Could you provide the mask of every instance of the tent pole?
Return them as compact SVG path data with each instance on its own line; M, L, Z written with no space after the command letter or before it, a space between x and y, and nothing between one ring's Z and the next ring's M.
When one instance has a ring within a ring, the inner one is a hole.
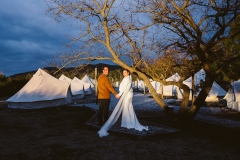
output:
M194 85L194 72L192 72L192 105L194 102L194 88L195 90Z

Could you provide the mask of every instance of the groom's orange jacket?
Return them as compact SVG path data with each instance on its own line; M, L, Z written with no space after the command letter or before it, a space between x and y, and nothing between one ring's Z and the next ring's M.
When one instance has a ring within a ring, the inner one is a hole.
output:
M111 92L115 95L117 95L117 93L113 87L110 83L106 75L102 74L101 74L98 79L98 99L110 99L110 92Z

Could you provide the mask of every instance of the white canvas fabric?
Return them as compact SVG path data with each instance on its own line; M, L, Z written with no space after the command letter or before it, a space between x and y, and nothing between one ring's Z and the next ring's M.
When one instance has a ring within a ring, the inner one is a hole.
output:
M210 102L214 102L218 101L218 96L224 96L226 95L226 91L221 87L214 81L211 89L208 96L207 96L205 101ZM195 86L200 83L201 80L205 81L205 77L206 75L204 70L202 68L201 70L194 74L194 84ZM185 84L191 89L192 89L192 77L190 77L184 81L182 82ZM177 96L178 94L178 99L182 99L183 91L178 89ZM192 98L192 93L190 93L189 100L193 99Z
M134 81L133 84L133 88L136 89L137 89L138 85L137 86L138 82L136 81Z
M150 82L152 86L155 90L157 90L156 83L156 81L154 81L151 79L150 78ZM150 90L149 92L151 93Z
M142 80L137 80L137 84L138 88L139 91L143 91L145 86L144 83L144 81Z
M74 78L75 79L71 79L65 76L66 75L60 75L62 76L58 79L66 82L68 82L70 85L72 95L72 99L78 99L83 98L85 94L84 93L84 87L82 83L76 79Z
M78 99L83 98L85 94L84 91L84 86L75 76L74 79L70 82L71 90L73 97L72 95L72 99Z
M157 94L161 94L162 92L161 87L161 83L159 82L154 81L151 79L150 78L150 82L154 89L156 90ZM150 90L149 93L151 93Z
M83 90L85 95L89 95L93 93L93 91L91 87L91 84L85 82L81 80L76 77L74 77L72 81L77 83L81 83L83 86Z
M233 109L237 111L240 111L240 80L236 81L235 81L231 83L231 87L228 91L224 98L223 99L227 100L227 107Z
M95 92L95 80L94 80L87 75L86 75L82 78L82 82L83 81L90 84L93 91L94 90Z
M176 96L178 88L177 86L173 85L162 85L162 83L154 81L152 81L150 80L152 85L158 94L162 94L163 92L163 96ZM176 82L179 81L180 77L178 73L176 73L170 77L165 80L168 81L172 81Z
M69 88L69 83L60 80L52 76L41 69L38 69L38 70L23 88L20 90L13 96L7 100L9 109L10 108L25 108L30 109L48 107L53 106L57 106L66 104L71 103L71 94Z
M73 80L68 77L62 74L59 79L60 80L65 81L69 83Z
M178 87L174 85L163 85L163 96L176 96L177 94ZM171 81L178 82L180 79L180 77L178 73L176 73L170 77L165 80L167 81Z
M221 96L222 97L226 95L226 91L215 82L214 82L208 96L207 96L205 101L209 102L213 102L218 101L218 96Z
M162 93L162 84L160 82L156 82L155 86L156 88L157 93L160 94Z

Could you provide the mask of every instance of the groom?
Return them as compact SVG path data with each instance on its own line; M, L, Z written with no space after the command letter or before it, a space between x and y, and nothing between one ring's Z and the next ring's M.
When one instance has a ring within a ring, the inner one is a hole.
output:
M102 72L104 72L99 76L98 81L98 100L99 104L98 117L98 122L101 127L107 120L109 116L108 112L109 108L110 100L110 92L112 92L115 96L116 98L120 98L120 97L117 93L113 87L110 83L107 77L108 73L108 68L107 66L103 66Z

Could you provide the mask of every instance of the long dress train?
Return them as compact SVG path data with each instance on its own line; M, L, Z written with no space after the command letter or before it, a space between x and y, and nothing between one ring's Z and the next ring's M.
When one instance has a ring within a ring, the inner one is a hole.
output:
M124 106L122 114L122 120L121 127L124 127L129 129L133 128L133 129L141 131L144 130L148 130L148 127L146 126L142 126L139 122L136 116L133 106L132 102L133 96L133 92L131 89L126 96L124 104Z
M131 76L126 76L123 80L119 87L119 91L120 91L119 95L121 95L121 97L113 111L109 118L106 122L101 128L98 132L99 136L100 137L107 136L109 135L108 130L115 124L119 117L123 110L122 119L122 125L120 126L124 127L129 128L127 129L133 128L140 131L144 130L148 130L148 127L146 126L142 126L139 122L137 118L132 104L133 92L131 88L132 79Z

